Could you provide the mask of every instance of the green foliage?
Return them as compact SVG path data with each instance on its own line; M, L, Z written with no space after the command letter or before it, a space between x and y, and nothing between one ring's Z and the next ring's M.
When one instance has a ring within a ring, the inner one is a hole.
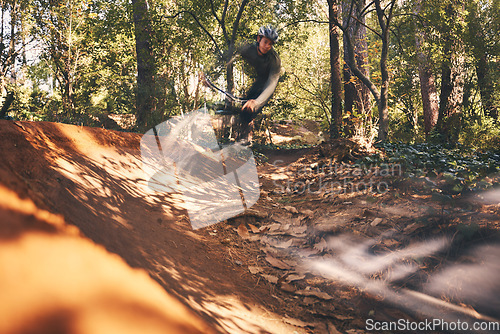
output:
M461 136L461 141L464 145L482 150L492 150L500 152L500 127L498 122L488 117L468 117L464 119Z
M269 22L280 28L280 42L275 46L282 59L283 74L277 89L265 111L276 119L320 119L327 130L330 116L330 77L328 24L296 21L328 21L326 2L279 0L248 0L232 40L232 29L242 2L234 0L185 0L181 1L155 0L149 3L154 55L157 69L155 80L159 94L154 119L159 122L169 117L220 101L221 97L202 87L198 79L198 71L211 72L219 85L225 87L225 63L229 47L254 39L257 27ZM89 125L99 125L99 117L107 113L128 114L135 113L136 69L134 26L131 6L128 1L87 0L83 1L67 0L19 0L18 16L14 11L13 2L4 3L5 18L12 12L12 22L18 35L5 34L0 55L5 81L1 84L5 96L7 90L14 91L15 99L9 113L19 119L63 121ZM414 2L399 2L392 24L388 64L390 76L389 103L389 139L413 143L424 142L422 112L415 44L416 28L427 36L421 48L428 57L439 92L442 65L449 60L448 54L460 48L466 63L463 111L460 143L479 149L499 148L499 123L485 117L485 99L478 83L477 69L479 59L485 58L493 104L500 109L500 5L498 0L478 0L462 3L455 0L430 0L421 2L422 7L417 17ZM381 41L374 31L367 29L369 77L379 87L381 82L380 61ZM9 44L11 37L21 51L23 37L38 53L22 65L22 51L18 55L15 66L9 65ZM235 62L235 94L241 94L250 80L241 63ZM376 31L380 31L373 11L367 9L366 24ZM360 115L345 115L344 121L351 121ZM439 143L443 138L433 134L429 139ZM377 116L377 109L375 105L370 113L374 120ZM17 71L19 75L11 80L8 76Z
M329 83L330 77L328 26L324 24L308 23L301 23L300 28L296 33L294 39L281 42L278 51L282 60L284 74L275 94L275 99L279 102L270 107L272 113L278 119L312 119L329 121L330 109L330 87ZM284 33L290 35L290 30Z
M438 178L445 183L445 189L448 193L455 194L470 191L483 190L498 186L500 186L500 155L490 151L481 151L461 145L457 148L452 148L441 145L425 144L384 143L377 146L385 152L384 158L379 155L368 157L371 162L393 164L399 164L405 172L404 176L409 179L428 181Z

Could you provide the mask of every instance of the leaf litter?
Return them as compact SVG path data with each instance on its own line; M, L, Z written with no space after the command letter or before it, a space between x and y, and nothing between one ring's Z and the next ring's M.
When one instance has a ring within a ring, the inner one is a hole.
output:
M421 214L426 214L430 203L434 204L436 214L441 213L439 205L445 205L450 208L456 199L448 194L420 194L408 193L411 198L411 203L419 202L421 204L410 204L407 212L394 214L381 202L386 201L396 207L407 193L402 189L384 194L368 194L363 201L363 194L314 194L288 194L284 199L278 192L270 191L261 200L268 205L262 214L257 208L254 217L265 217L251 224L241 225L236 229L241 239L258 242L255 246L263 255L256 256L260 264L248 267L250 274L262 276L267 282L274 284L289 295L301 296L302 305L311 306L311 314L315 313L332 317L342 322L353 320L352 309L348 307L341 313L332 305L322 303L343 300L349 300L358 293L342 289L339 295L332 292L332 285L325 285L328 279L319 280L308 271L300 268L300 262L296 259L314 259L335 258L328 246L329 236L340 234L347 231L363 237L370 237L396 226L396 230L403 235L397 238L387 237L378 239L374 244L376 252L393 251L404 246L404 236L424 232L433 226L427 222L423 223L415 219L399 228L397 219L408 216L418 218ZM317 329L326 329L334 334L338 332L336 325L344 330L344 325L322 323L316 325ZM443 184L439 177L430 180L435 187ZM290 306L295 305L297 296L289 300ZM303 204L314 201L314 209ZM431 202L438 197L446 198L446 202L438 200ZM343 173L349 176L348 163ZM369 177L376 177L376 173L370 171ZM285 294L279 298L288 299ZM364 330L353 330L360 333Z

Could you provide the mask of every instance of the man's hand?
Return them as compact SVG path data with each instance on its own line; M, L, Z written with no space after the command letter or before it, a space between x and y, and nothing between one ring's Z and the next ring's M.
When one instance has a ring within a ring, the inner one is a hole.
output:
M256 105L256 101L254 99L250 99L252 100L249 100L243 105L242 110L252 112L252 114L255 110Z

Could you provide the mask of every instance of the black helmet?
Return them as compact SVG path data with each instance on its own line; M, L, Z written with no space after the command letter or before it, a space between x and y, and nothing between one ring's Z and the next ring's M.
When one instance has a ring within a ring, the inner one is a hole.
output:
M279 37L278 33L275 28L270 25L266 25L268 26L263 26L259 28L258 32L258 36L263 36L268 38L275 43L277 42Z

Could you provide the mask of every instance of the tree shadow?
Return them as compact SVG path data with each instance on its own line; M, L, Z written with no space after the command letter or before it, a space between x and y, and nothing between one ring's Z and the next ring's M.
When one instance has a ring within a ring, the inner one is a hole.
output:
M269 299L269 291L264 287L257 288L248 273L244 274L228 262L221 262L223 252L215 241L208 239L201 234L191 230L187 211L180 207L181 199L175 194L149 194L145 191L146 183L142 175L139 145L140 135L43 122L35 123L3 124L1 138L4 149L10 146L15 147L15 152L4 152L4 158L1 164L0 183L17 192L19 196L31 198L39 206L63 216L65 221L78 227L85 236L123 258L130 266L143 269L167 291L174 294L185 304L192 308L220 331L262 333L268 332L258 316L250 316L269 305L259 305L259 300Z

